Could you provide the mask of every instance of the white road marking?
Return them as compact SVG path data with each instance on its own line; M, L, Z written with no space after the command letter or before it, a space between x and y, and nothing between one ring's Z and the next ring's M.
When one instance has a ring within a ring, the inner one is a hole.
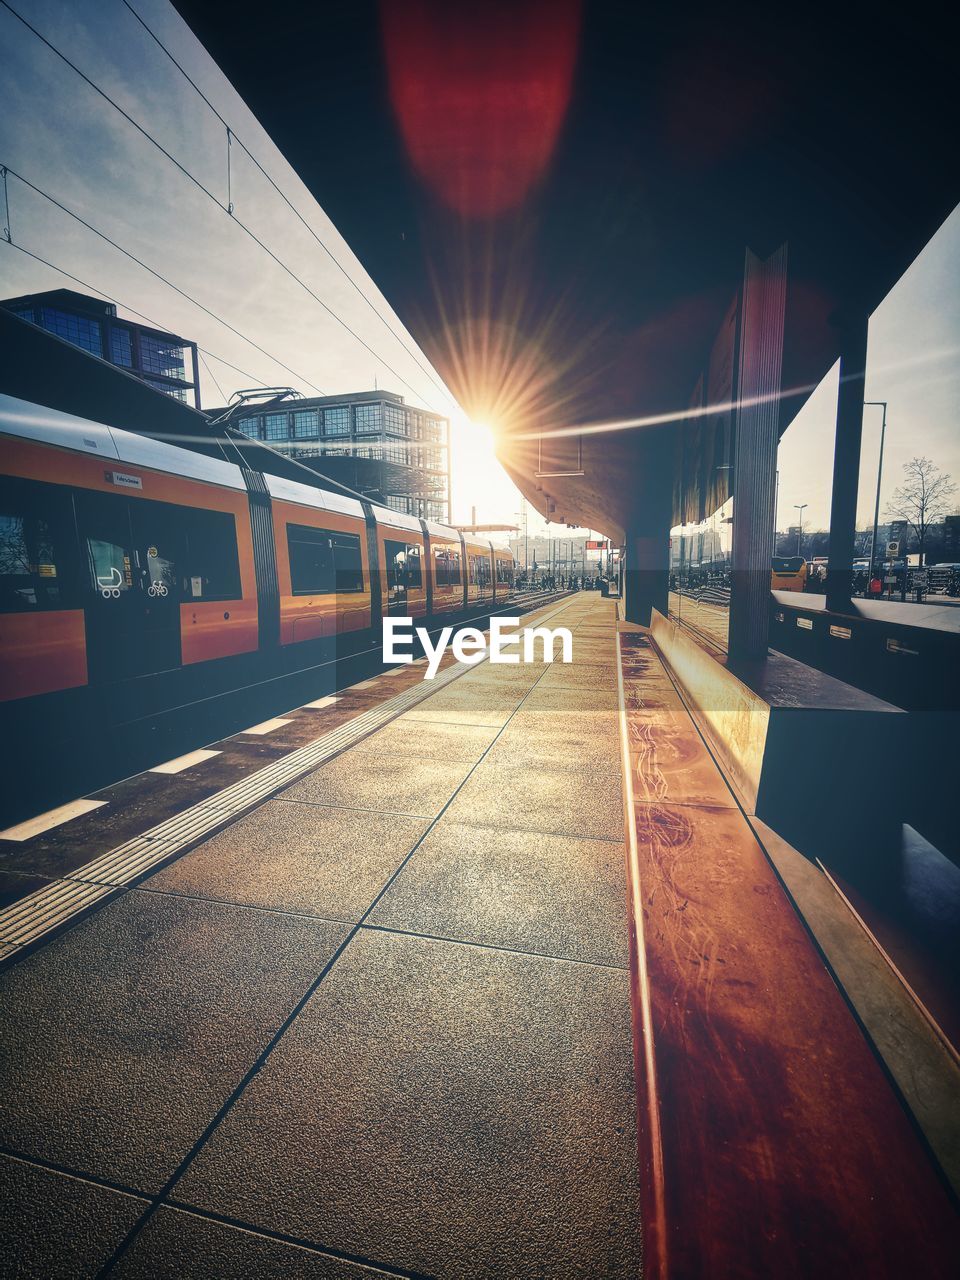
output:
M331 695L315 700L304 705L308 708L321 709L336 703L338 699L335 695Z
M292 722L288 719L280 718L274 718L251 727L240 732L245 734L264 735Z
M106 805L107 801L84 799L78 799L27 820L21 823L0 831L0 839L22 842L59 826L77 817Z
M170 775L177 774L191 767L221 754L219 750L199 749L151 768L148 772Z

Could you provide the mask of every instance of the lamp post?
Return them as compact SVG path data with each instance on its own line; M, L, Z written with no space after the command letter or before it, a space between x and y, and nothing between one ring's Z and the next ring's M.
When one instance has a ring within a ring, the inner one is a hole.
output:
M802 512L808 504L804 503L800 504L793 504L795 509L799 510L798 530L797 553L799 557L802 553Z
M875 558L878 530L879 510L881 491L881 481L887 410L887 401L865 401L864 406L882 406L882 413L881 436L878 463L878 470L874 517L871 542L870 565L870 573L872 578L875 567Z

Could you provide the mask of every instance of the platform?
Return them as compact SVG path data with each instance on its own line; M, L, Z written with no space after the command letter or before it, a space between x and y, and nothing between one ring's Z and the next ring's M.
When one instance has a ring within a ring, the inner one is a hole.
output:
M29 879L32 893L80 904L11 960L1 975L4 1258L18 1257L19 1275L268 1276L635 1277L641 1264L613 603L585 594L551 607L551 624L574 628L574 663L444 669L449 683L425 693L420 669L400 668L320 706L300 708L215 748L219 754L129 780L111 803L2 846L8 882ZM313 745L398 705L397 698L420 699L315 768L301 768ZM259 800L197 842L215 804L248 803L264 770L292 768L298 775ZM185 851L165 855L178 830Z

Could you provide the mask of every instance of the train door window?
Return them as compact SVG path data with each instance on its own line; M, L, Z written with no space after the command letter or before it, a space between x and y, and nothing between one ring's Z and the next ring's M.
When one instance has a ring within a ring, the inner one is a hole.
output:
M385 557L390 608L390 612L403 613L409 590L419 590L422 585L422 575L419 545L393 540L385 540Z
M80 497L81 522L87 561L88 586L93 593L105 600L120 600L134 589L134 563L132 538L127 499L84 492Z
M76 607L75 588L75 542L69 493L56 486L4 477L0 482L0 612L28 612Z
M421 547L417 544L407 544L406 570L407 574L407 585L410 590L422 590L422 576Z
M88 666L92 682L107 682L169 670L180 664L179 598L176 589L176 562L183 545L174 509L163 504L100 493L81 492L76 495L77 515L85 557L88 594L86 616Z
M231 513L191 508L181 508L186 536L185 558L181 579L184 599L202 601L237 600L242 597L235 516Z
M185 565L185 539L181 514L184 509L151 502L134 501L131 506L132 530L135 562L141 576L141 584L149 600L179 603L181 587L179 575Z

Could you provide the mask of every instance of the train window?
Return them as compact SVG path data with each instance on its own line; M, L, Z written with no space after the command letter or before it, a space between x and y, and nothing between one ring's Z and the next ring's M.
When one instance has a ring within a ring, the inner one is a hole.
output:
M385 554L388 586L392 589L419 589L422 585L422 577L419 545L393 540L385 540Z
M230 513L191 508L177 508L178 516L182 515L181 527L186 535L185 556L181 575L185 600L236 600L242 598L235 517Z
M331 540L336 578L336 588L338 593L352 593L361 592L364 586L362 562L359 536L341 533L332 533Z
M69 494L53 486L5 478L0 484L0 612L27 612L75 607L73 592L75 559Z
M287 534L293 595L357 593L363 590L363 571L359 536L340 532L296 525L287 525Z
M497 582L500 584L512 584L514 576L514 570L511 562L503 559L498 558L496 562L497 576Z
M435 577L437 586L454 586L460 584L460 554L445 547L439 547L434 550L435 562Z
M420 589L422 585L421 548L418 544L407 544L407 557L406 562L407 584L410 589Z

